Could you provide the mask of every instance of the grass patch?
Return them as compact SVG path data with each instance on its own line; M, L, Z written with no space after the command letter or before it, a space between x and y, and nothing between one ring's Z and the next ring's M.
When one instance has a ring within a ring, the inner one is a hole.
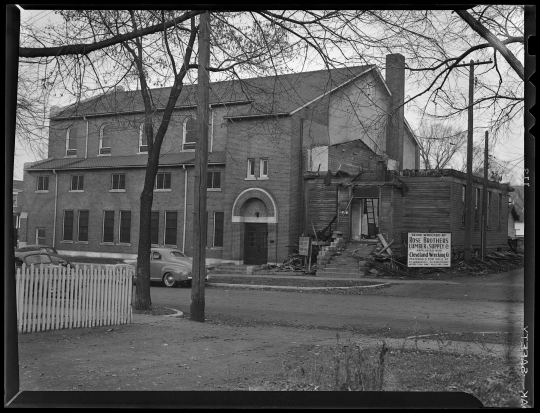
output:
M284 356L282 372L277 380L269 381L260 386L251 386L249 390L332 391L462 391L477 397L486 407L520 407L519 391L523 389L523 377L519 371L519 363L508 358L496 357L490 355L456 354L433 351L420 351L412 349L387 348L385 342L375 346L362 346L349 340L343 343L336 334L336 346L303 345L293 349Z

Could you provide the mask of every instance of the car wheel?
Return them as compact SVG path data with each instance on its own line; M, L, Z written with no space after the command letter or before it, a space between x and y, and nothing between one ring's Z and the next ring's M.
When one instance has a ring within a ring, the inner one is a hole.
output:
M176 286L177 284L176 280L175 280L173 275L170 273L166 273L163 277L163 283L164 283L166 287L172 288Z

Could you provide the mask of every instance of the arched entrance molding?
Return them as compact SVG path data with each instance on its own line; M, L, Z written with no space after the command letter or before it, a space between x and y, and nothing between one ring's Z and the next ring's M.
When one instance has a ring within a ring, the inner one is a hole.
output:
M277 206L272 196L267 191L260 188L249 188L240 193L233 204L232 211L232 222L262 223L278 223L277 212ZM252 198L256 198L259 199L266 204L268 212L268 217L245 217L241 215L241 210L243 203Z

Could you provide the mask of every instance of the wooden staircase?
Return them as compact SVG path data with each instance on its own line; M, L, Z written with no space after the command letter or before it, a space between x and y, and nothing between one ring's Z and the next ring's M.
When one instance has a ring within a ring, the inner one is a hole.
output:
M317 276L327 278L349 278L351 279L364 277L364 273L365 261L358 259L363 257L367 258L372 251L376 248L377 240L350 241L346 241L339 232L334 232L333 236L334 240L329 247L323 247L323 251L319 252ZM352 253L356 251L355 256Z

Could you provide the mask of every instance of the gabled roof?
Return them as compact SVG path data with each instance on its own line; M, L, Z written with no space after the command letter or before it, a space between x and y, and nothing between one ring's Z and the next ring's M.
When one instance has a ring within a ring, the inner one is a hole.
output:
M359 66L297 73L255 78L210 83L210 105L222 105L228 108L228 116L251 116L275 114L288 114L376 66L371 65ZM52 114L51 118L56 119L124 113L144 113L144 106L141 93L137 91L120 91L108 93L82 102L65 107ZM184 85L181 93L176 104L176 108L192 108L197 106L196 91L197 85ZM156 108L161 109L165 107L171 88L152 89L152 99Z
M148 155L121 156L113 156L95 157L84 159L69 159L53 160L26 167L25 169L30 171L57 170L72 170L109 168L135 168L146 167L148 159ZM159 159L159 166L193 165L195 162L195 152L182 152L180 153L173 153L161 155ZM225 164L225 152L213 152L209 153L208 164Z

